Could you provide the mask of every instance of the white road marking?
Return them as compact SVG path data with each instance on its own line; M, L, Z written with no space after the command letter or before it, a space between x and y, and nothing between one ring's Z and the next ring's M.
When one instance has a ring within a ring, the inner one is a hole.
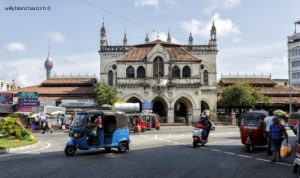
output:
M213 151L217 152L221 152L221 150L215 149L210 149Z
M240 154L235 153L231 152L223 151L218 149L203 147L199 147L202 149L208 150L216 152L222 152L229 155L235 155L244 158L250 159L254 159L258 161L268 162L272 162L270 160L259 158L255 158L251 156ZM158 135L153 136L155 137L144 136L153 139L154 139L166 142L171 143L178 145L188 145L188 144L180 142L167 140L165 140L171 138L175 138L177 137L173 137L171 134L167 137L163 138L159 138ZM273 162L276 164L287 166L293 166L292 164L281 162ZM238 142L236 141L223 141L221 142L211 142L209 143L218 144L223 143ZM227 134L232 134L236 132L234 132L227 132ZM179 135L182 137L185 135L183 134ZM221 134L224 135L224 133Z

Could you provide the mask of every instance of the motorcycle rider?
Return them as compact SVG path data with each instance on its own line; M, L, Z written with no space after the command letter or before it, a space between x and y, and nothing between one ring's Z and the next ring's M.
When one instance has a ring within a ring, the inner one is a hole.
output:
M211 129L212 124L211 123L209 119L208 120L208 116L204 115L201 115L200 120L200 124L204 125L203 126L203 128L204 132L202 134L204 135L202 135L205 140L207 140L207 139L209 135L209 133Z

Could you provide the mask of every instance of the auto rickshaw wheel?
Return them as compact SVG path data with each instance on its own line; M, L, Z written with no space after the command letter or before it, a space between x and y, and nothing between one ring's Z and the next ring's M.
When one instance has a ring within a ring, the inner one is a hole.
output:
M193 142L193 146L195 149L198 145L198 143L197 142Z
M247 151L251 153L254 151L254 145L247 145L246 148L247 146Z
M121 153L125 153L126 152L128 148L127 143L123 142L121 142L118 147L118 151Z
M146 131L146 130L145 128L140 131L144 132Z
M297 170L296 174L297 172L297 178L300 178L300 167L298 165Z
M155 128L157 129L155 130L160 130L160 126L159 126Z
M76 150L74 146L66 146L65 150L65 154L68 156L73 156L75 154L75 150Z
M105 149L108 153L109 152L111 151L111 147L105 147Z

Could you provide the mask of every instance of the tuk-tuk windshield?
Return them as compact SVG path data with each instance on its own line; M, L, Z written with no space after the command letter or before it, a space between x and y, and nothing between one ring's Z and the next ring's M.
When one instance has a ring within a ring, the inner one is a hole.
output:
M244 120L244 125L247 126L260 126L262 123L262 119L261 118L253 117L245 117Z
M79 127L83 126L85 115L83 114L76 114L74 119L71 125L71 126L75 127Z

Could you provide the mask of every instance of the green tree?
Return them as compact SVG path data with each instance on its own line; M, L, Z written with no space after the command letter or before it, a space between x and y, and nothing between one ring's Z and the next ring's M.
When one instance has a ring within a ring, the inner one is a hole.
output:
M117 100L118 99L117 94L117 90L113 88L107 84L103 82L99 82L101 83L98 83L97 88L96 87L95 91L97 95L97 99L96 108L101 108L102 105L105 104L113 105Z
M257 87L253 87L248 83L240 82L238 82L226 88L220 96L219 95L218 101L220 106L225 107L230 107L247 106L253 108L254 108L256 103L261 103L270 104L270 100L268 96L262 95L264 94L257 92L261 89Z

